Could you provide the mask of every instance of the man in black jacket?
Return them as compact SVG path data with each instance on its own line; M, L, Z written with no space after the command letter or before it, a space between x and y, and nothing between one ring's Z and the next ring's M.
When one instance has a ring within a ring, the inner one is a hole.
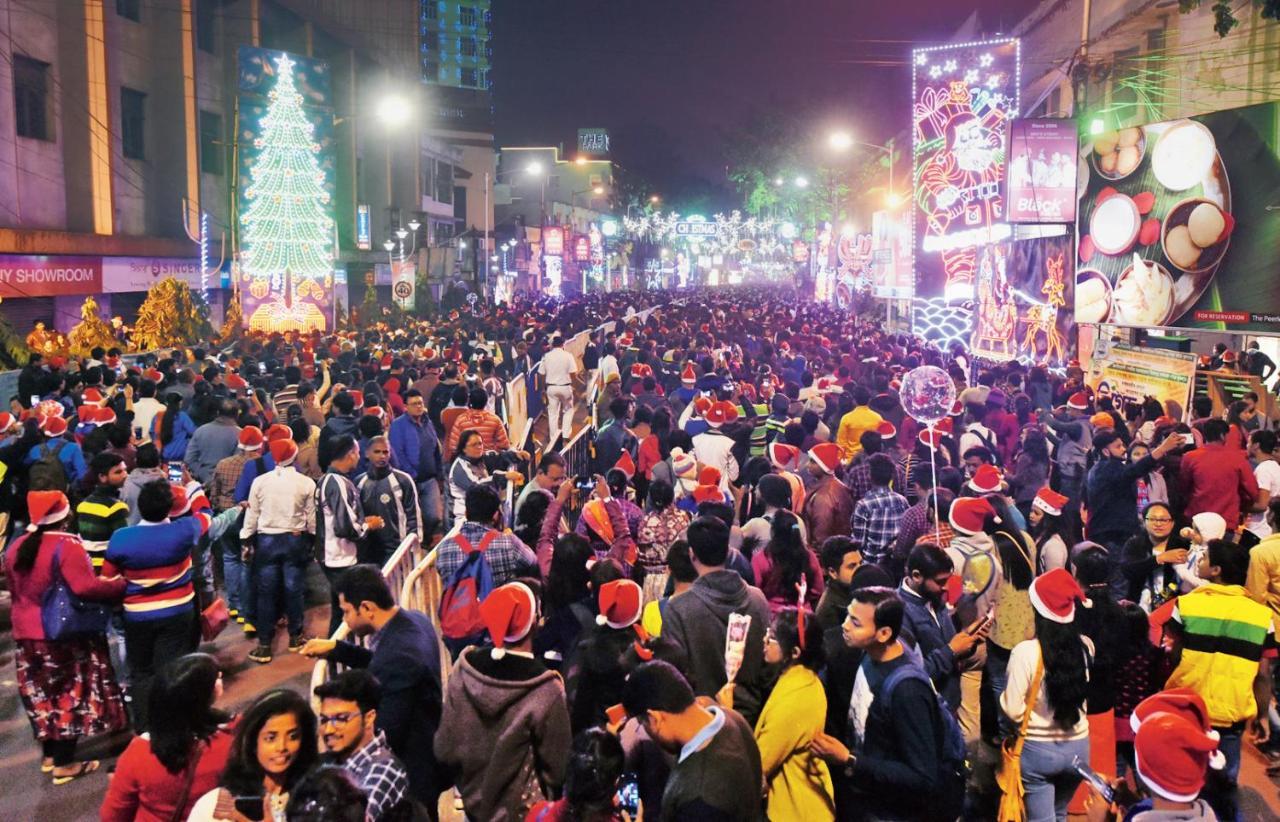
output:
M899 638L904 616L903 600L890 588L876 587L855 590L843 628L845 644L866 652L860 664L849 707L851 722L847 742L819 731L809 749L828 762L836 789L837 818L870 818L882 820L915 820L941 818L954 809L938 807L944 785L940 740L946 739L938 702L925 674L901 677L888 695L881 688L898 667L919 666L918 656L909 652ZM949 817L958 816L958 808Z
M381 698L377 708L376 726L409 773L411 795L429 809L434 820L441 786L438 776L432 741L441 718L442 702L440 645L428 616L396 606L391 591L377 567L367 564L346 569L335 583L343 619L356 637L369 637L372 650L350 642L311 638L300 651L305 656L326 658L349 667L367 669L381 684Z

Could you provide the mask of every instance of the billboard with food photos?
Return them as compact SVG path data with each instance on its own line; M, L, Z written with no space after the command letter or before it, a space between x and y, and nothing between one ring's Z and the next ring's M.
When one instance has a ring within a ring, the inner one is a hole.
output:
M1276 277L1276 256L1280 243L1280 104L1270 103L1091 135L1083 139L1078 160L1080 177L1075 306L1076 322L1145 327L1167 326L1245 332L1280 332L1280 277Z
M1009 128L1009 160L1005 201L1007 205L1007 220L1012 223L1074 223L1076 213L1077 157L1078 140L1075 120L1066 119L1021 119L1011 121Z

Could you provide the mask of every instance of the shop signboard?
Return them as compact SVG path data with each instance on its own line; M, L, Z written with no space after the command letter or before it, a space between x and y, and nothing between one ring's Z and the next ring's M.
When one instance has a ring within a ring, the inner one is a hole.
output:
M547 256L561 257L564 253L564 228L557 226L548 226L543 229L542 235L543 237L543 254Z
M1096 393L1105 386L1111 393L1117 407L1121 407L1121 399L1139 403L1146 397L1152 397L1163 405L1167 401L1175 401L1180 408L1187 409L1194 385L1197 359L1194 354L1155 348L1139 348L1123 343L1113 343L1103 349L1102 345L1094 348L1092 357L1086 363L1085 383Z
M608 158L610 151L610 139L609 130L602 128L584 128L578 130L578 152L582 155L595 158Z
M18 255L0 255L0 297L9 298L39 297L54 296L60 294L96 294L102 291L102 257Z
M369 250L372 248L371 237L371 224L370 205L361 203L357 205L356 216L356 240L357 248L361 250Z
M1276 250L1280 245L1280 126L1280 103L1269 103L1091 135L1080 146L1080 163L1089 179L1081 192L1077 230L1079 242L1075 304L1076 321L1136 327L1184 327L1233 332L1280 333L1280 277L1276 276Z
M1012 223L1072 223L1075 219L1077 196L1077 136L1075 120L1066 119L1020 119L1011 121L1009 131L1007 191L1004 198L1007 205L1007 220Z
M102 259L102 292L110 293L146 291L160 281L169 277L175 277L194 289L203 289L200 263L199 259L135 257L107 257ZM215 285L220 281L212 278Z
M872 215L872 294L879 298L902 299L911 297L913 290L911 262L912 258L908 218L885 211L879 211Z

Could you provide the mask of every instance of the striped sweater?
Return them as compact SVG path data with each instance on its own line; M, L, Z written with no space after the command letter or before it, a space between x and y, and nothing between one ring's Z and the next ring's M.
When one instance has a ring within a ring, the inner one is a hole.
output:
M120 498L117 489L98 486L76 507L77 528L85 549L91 560L95 571L101 573L109 540L114 532L128 525L129 508Z
M155 523L144 523L119 529L111 535L106 552L102 575L105 580L123 576L127 583L124 600L124 616L126 621L138 622L160 620L193 610L194 590L192 580L192 550L209 526L210 517L202 512L178 520Z

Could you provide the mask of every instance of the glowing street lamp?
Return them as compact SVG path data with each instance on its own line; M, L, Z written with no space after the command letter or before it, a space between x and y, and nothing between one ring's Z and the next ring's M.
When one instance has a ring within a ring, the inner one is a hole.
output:
M398 94L388 94L377 102L375 109L375 117L385 125L392 128L400 127L409 120L412 114L412 109L408 101L402 96Z
M797 176L794 181L795 187L803 189L809 187L809 181L806 177L802 176Z
M543 167L541 162L534 160L536 161L530 161L525 167L526 174L533 176L540 176L543 172Z
M847 132L840 131L829 134L828 143L833 150L840 151L845 151L852 147L854 140Z

